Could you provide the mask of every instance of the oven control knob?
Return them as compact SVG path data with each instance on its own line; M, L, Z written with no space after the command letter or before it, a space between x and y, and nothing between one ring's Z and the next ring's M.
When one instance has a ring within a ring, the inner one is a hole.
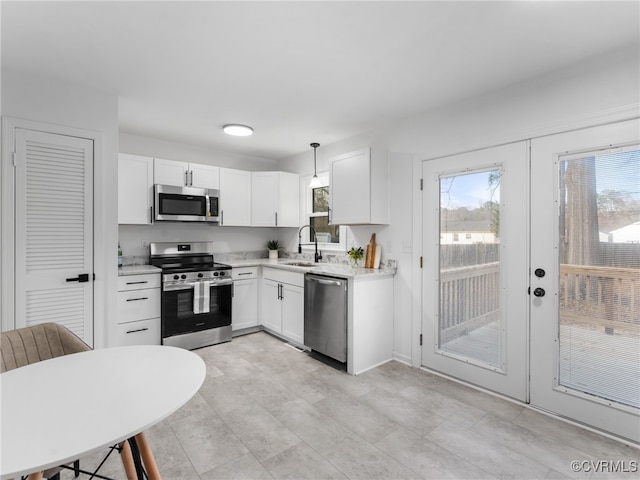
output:
M203 273L198 273L198 278L202 278L203 277Z
M219 272L214 272L213 275L217 277L219 274Z
M184 274L182 274L181 276L181 280L182 278L183 280L187 278L188 277Z
M225 276L226 274L226 272L222 271L221 273L220 271L220 276Z
M180 278L179 275L174 275L173 278L174 280L178 280Z

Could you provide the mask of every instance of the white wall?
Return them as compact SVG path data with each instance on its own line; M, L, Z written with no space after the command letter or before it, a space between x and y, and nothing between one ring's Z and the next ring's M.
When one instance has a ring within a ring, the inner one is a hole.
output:
M95 152L94 211L95 250L94 265L96 280L94 284L95 300L95 347L105 345L105 326L107 321L115 316L117 281L117 215L116 192L113 186L117 184L118 122L117 98L113 95L66 83L61 83L51 79L40 78L21 72L9 71L3 68L1 82L2 116L98 132L101 136L101 150ZM3 312L2 329L13 328L14 318L5 318ZM4 175L0 182L4 190L13 180L12 176ZM3 280L12 276L12 271L7 275L3 264ZM2 204L3 213L12 205ZM2 162L6 163L11 160L3 155ZM12 236L13 231L2 233ZM3 282L3 292L6 287Z
M640 53L637 46L608 54L495 92L406 119L386 128L369 132L328 145L322 145L317 151L318 171L327 171L331 157L367 146L380 147L392 152L409 152L413 155L397 155L392 158L390 179L391 225L387 227L351 227L356 245L366 245L371 231L377 231L377 241L383 248L383 257L398 260L398 271L394 283L395 306L394 311L394 354L397 359L420 364L418 337L421 305L415 301L420 298L420 271L417 267L421 249L421 222L416 199L421 161L461 152L596 124L611 118L638 115L640 75ZM308 174L313 170L312 149L307 153L280 161L280 169ZM411 253L402 250L406 241L413 247ZM322 144L322 137L311 139Z
M229 168L254 171L271 171L276 169L278 163L274 160L240 155L213 149L160 139L121 132L119 143L120 153L126 153L158 158L212 165Z

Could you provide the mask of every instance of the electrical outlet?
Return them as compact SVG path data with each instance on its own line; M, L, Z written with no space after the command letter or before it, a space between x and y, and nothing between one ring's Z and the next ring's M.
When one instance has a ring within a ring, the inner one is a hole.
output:
M144 248L148 248L149 246L149 242L143 240L142 243L142 247Z
M389 254L394 253L391 251L393 251L392 247L392 243L391 241L387 241L386 244L386 248L387 252L385 253Z
M402 244L403 252L404 253L411 254L412 252L412 244L411 240L403 240Z

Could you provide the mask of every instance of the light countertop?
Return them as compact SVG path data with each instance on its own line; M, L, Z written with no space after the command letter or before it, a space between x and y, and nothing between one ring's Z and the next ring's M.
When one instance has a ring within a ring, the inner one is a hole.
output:
M161 273L161 269L157 267L149 265L126 265L128 266L118 267L118 275L121 276L148 274Z
M249 259L227 260L220 262L235 268L260 266L276 268L295 272L306 273L308 272L335 276L343 278L351 278L358 279L380 277L393 276L396 272L396 268L385 268L375 269L359 267L354 269L351 265L318 262L316 266L310 267L291 265L289 264L302 261L291 258L267 259L269 258L257 258L255 259Z

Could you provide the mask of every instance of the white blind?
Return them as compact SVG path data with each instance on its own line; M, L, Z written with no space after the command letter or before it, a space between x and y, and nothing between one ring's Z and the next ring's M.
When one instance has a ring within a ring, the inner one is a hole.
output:
M590 154L560 158L560 224L559 359L558 385L620 403L640 408L640 151L637 146L605 154Z

